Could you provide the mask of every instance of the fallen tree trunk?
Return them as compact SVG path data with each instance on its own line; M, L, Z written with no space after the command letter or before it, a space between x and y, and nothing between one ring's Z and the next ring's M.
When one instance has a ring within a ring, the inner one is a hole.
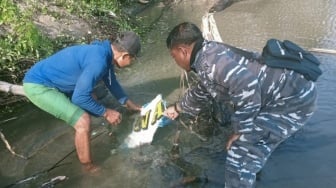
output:
M0 91L7 92L5 93L10 93L16 95L26 96L24 92L23 87L22 85L18 85L9 83L8 82L0 81Z

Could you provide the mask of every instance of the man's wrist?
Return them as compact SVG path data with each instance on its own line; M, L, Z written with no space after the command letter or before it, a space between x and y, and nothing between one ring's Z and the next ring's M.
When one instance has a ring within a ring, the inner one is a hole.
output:
M106 120L107 117L107 108L103 114L103 116Z
M174 110L178 113L180 113L181 109L179 105L178 106L178 102L177 101L174 105Z

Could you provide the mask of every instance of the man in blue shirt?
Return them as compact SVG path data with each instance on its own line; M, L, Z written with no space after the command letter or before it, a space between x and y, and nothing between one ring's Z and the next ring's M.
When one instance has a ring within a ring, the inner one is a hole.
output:
M95 171L98 169L92 162L90 150L90 114L103 117L112 125L116 125L120 123L122 119L121 114L117 111L106 107L96 101L93 96L93 90L97 83L102 80L111 93L121 104L126 106L130 110L140 111L141 107L130 100L117 80L114 71L114 66L122 68L130 65L133 59L137 56L141 49L140 39L134 32L128 31L120 34L116 40L111 43L108 40L104 41L96 41L90 44L79 45L68 47L37 63L26 73L23 82L25 92L30 101L43 110L66 122L75 128L75 145L78 157L80 161L88 171Z

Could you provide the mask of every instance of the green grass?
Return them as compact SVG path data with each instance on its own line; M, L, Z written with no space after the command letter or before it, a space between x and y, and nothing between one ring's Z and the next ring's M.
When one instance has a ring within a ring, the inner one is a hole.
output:
M10 0L0 0L0 80L16 83L20 83L26 70L34 63L38 60L45 57L70 44L82 43L88 40L75 36L65 35L59 36L55 39L50 38L40 31L33 21L33 18L39 13L50 15L56 19L63 17L61 13L48 9L49 4L59 7L71 14L75 15L85 20L91 20L95 19L99 23L95 26L102 31L107 31L100 33L106 36L115 30L127 30L131 29L140 34L144 33L143 29L133 23L127 15L121 14L122 7L129 6L132 2L128 0L52 0L47 1L39 0L30 0L24 1L26 6L24 9L19 7L18 1ZM112 16L113 12L117 17ZM114 30L110 29L113 25ZM98 38L99 36L92 36Z

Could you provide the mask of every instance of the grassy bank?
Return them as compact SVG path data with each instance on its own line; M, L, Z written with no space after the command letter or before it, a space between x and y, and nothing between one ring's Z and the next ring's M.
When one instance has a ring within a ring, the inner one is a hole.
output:
M131 6L134 1L128 0L97 0L93 1L87 0L52 0L48 1L38 0L1 0L0 6L0 80L16 84L20 84L27 69L32 66L35 62L48 56L62 48L74 44L88 42L94 39L112 39L118 31L131 29L140 34L144 34L144 29L136 25L137 20L124 12L123 10ZM23 97L11 96L10 94L0 93L0 106L10 104L21 99ZM59 23L59 26L65 27L69 30L61 31L53 34L48 30L52 27L47 24L52 22ZM45 25L41 24L41 18L48 18ZM86 24L82 29L80 24ZM70 28L77 25L80 25L75 28Z
M109 0L111 1L99 0L92 1L86 0L79 1L71 0L53 0L49 1L37 0L20 1L8 0L2 0L0 3L0 68L0 80L7 81L13 83L20 83L25 70L34 62L49 55L58 50L70 44L80 43L88 41L88 37L105 38L114 34L119 30L133 29L139 33L142 30L130 22L130 17L122 13L123 7L129 6L131 2L126 0ZM74 33L60 33L55 36L50 36L47 31L41 30L36 24L37 17L42 15L47 15L54 20L69 19L74 19L82 20L87 23L92 28L90 36L78 36Z

